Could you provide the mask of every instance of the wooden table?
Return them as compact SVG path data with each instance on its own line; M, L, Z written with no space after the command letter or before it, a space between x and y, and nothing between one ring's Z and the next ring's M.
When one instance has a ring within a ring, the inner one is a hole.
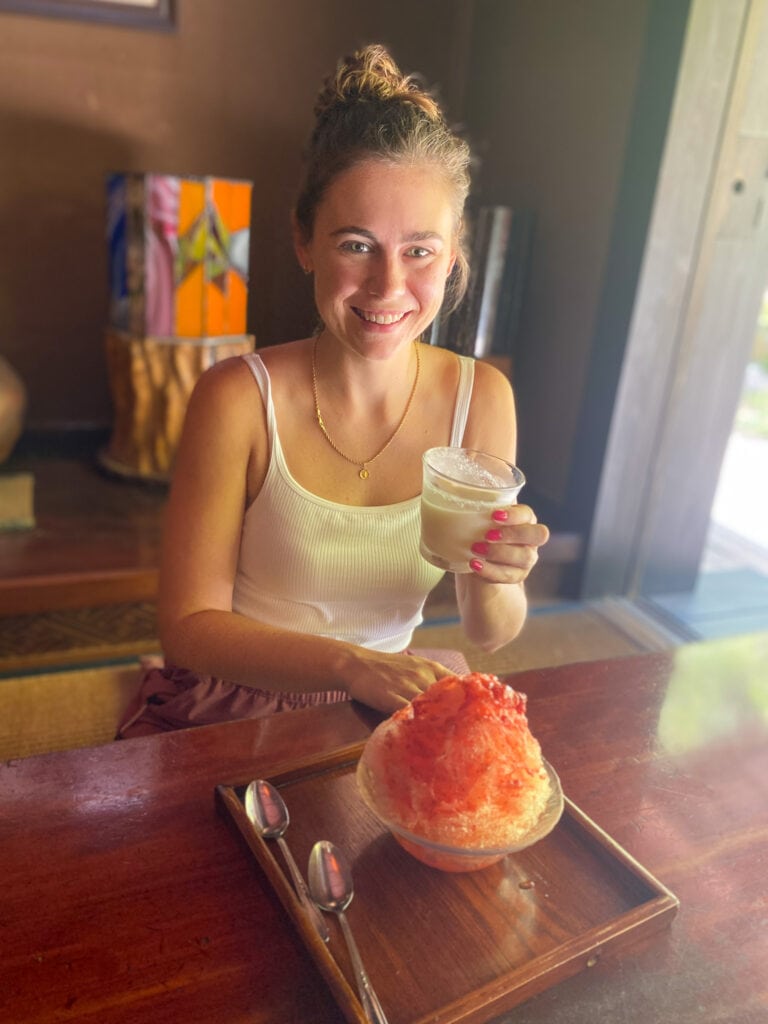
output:
M364 740L376 718L351 704L289 713L256 723L241 722L6 763L0 772L0 1020L23 1024L76 1021L92 1024L237 1024L342 1021L339 1011L261 871L214 808L215 784L254 776L301 756ZM675 651L526 672L510 680L529 696L529 719L568 796L676 894L682 903L670 929L537 995L502 1017L510 1024L686 1024L703 1021L733 1024L764 1024L768 1017L768 907L765 883L768 855L768 634L679 648Z

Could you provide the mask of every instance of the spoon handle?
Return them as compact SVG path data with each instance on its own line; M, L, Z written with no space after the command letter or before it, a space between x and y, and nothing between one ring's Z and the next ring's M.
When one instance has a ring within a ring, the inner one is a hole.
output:
M329 942L329 932L326 924L318 908L309 894L306 884L286 842L280 835L277 840L292 877L297 894L302 904L312 920L320 936L325 942Z
M389 1024L367 975L356 943L353 937L351 929L343 912L337 911L342 930L349 952L356 978L358 990L363 1007L372 1024Z

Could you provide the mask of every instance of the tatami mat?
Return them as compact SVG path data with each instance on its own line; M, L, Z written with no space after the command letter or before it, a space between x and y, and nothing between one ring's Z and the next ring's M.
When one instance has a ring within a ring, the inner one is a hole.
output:
M129 664L86 668L42 674L0 679L0 761L77 747L97 746L110 742L114 736L116 724L138 682L140 667L138 661Z

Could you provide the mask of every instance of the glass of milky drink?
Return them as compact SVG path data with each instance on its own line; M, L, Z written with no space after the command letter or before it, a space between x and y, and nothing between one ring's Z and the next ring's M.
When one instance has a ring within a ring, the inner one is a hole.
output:
M493 511L516 503L517 495L525 483L525 477L519 469L507 461L483 452L453 447L440 447L427 450L423 456L423 487L421 501L421 554L431 564L454 573L471 573L469 563L473 556L470 545L484 539L485 533L495 525L491 518Z

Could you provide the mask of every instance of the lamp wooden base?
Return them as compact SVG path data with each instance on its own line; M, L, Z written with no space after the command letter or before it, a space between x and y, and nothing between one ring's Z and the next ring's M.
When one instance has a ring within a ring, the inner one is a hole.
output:
M189 398L197 380L206 369L223 359L253 351L255 338L251 335L225 336L210 338L158 338L133 336L109 329L106 335L106 354L110 387L114 408L113 431L107 446L98 456L102 466L110 472L129 478L160 482L169 481Z

